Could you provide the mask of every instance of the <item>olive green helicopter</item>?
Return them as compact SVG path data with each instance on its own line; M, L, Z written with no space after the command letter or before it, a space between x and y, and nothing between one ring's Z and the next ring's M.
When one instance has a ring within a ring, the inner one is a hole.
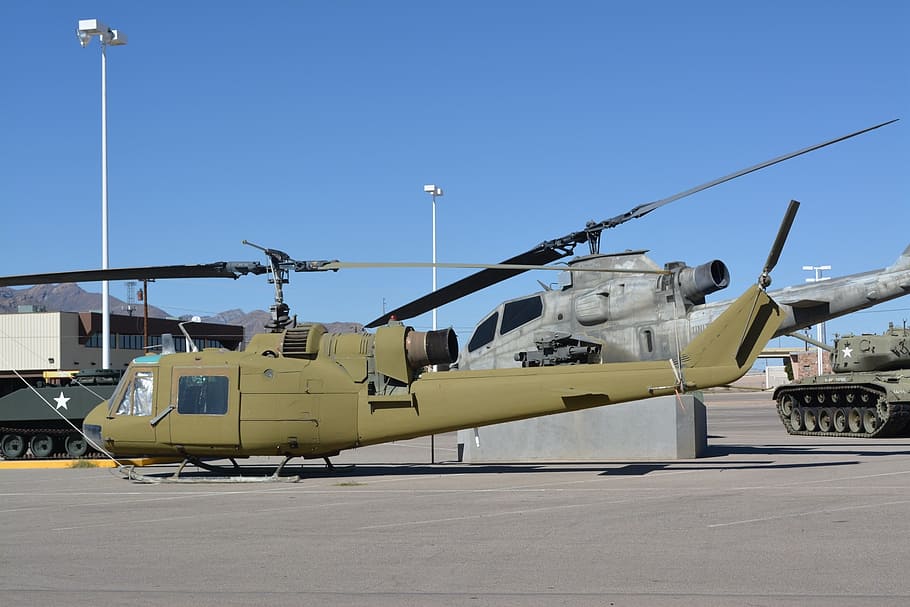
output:
M731 383L747 372L782 320L780 308L765 292L800 203L791 201L757 284L751 286L682 351L667 360L610 363L588 362L533 368L434 371L432 366L450 364L458 355L457 337L451 328L423 333L392 319L373 333L329 333L320 323L297 323L283 299L282 285L288 282L290 272L336 271L345 268L399 266L427 267L434 264L372 264L320 260L298 261L281 251L247 243L263 251L269 263L239 262L94 270L0 277L0 286L107 280L268 275L276 290L267 333L255 335L243 351L212 349L184 352L166 351L133 359L111 398L95 407L84 420L84 433L95 446L114 457L166 456L184 459L180 471L188 462L209 470L208 460L231 459L237 471L236 457L280 456L284 458L270 478L277 479L291 457L328 459L342 450L455 430L702 389Z

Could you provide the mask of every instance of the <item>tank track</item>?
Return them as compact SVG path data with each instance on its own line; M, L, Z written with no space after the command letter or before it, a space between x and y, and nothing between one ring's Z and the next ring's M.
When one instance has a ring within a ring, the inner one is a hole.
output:
M93 459L102 456L100 452L91 448L91 443L87 444L85 453L77 456L69 454L66 450L64 441L65 437L72 435L77 436L76 432L70 428L4 427L0 426L0 436L4 439L11 435L17 435L23 438L25 442L25 448L20 456L9 457L0 446L0 459L11 460L28 460ZM53 451L46 456L38 456L32 453L29 446L32 437L41 434L51 437L54 441Z
M784 426L790 435L868 438L910 436L910 402L888 402L886 391L878 386L860 383L845 383L833 385L790 385L777 390L777 411Z

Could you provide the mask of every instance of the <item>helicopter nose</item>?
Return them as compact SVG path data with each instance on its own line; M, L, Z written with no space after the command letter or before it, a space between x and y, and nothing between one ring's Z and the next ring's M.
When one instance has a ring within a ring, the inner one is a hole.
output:
M103 442L101 434L101 426L96 424L83 424L83 434L96 450L103 450Z

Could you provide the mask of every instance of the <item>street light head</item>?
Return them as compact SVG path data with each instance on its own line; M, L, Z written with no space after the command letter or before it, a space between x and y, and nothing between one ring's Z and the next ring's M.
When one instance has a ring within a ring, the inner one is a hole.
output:
M90 38L93 35L100 35L107 32L109 28L99 20L95 19L83 19L78 21L78 26L77 31L86 35Z
M434 198L443 196L443 189L432 184L427 184L429 185L424 185L424 192L431 194Z
M127 37L122 31L115 29L110 30L110 39L107 43L113 46L127 45Z
M99 20L95 19L84 19L78 21L77 34L80 43L83 48L87 47L93 37L98 36L103 46L106 45L118 46L127 44L127 36L121 31L110 28Z

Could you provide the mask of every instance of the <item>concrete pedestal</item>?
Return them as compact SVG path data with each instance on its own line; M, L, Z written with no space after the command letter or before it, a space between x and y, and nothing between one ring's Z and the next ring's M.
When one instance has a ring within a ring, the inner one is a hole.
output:
M654 460L697 458L705 453L707 446L706 412L701 391L679 396L668 396L459 431L457 437L460 460L469 463L556 461Z

